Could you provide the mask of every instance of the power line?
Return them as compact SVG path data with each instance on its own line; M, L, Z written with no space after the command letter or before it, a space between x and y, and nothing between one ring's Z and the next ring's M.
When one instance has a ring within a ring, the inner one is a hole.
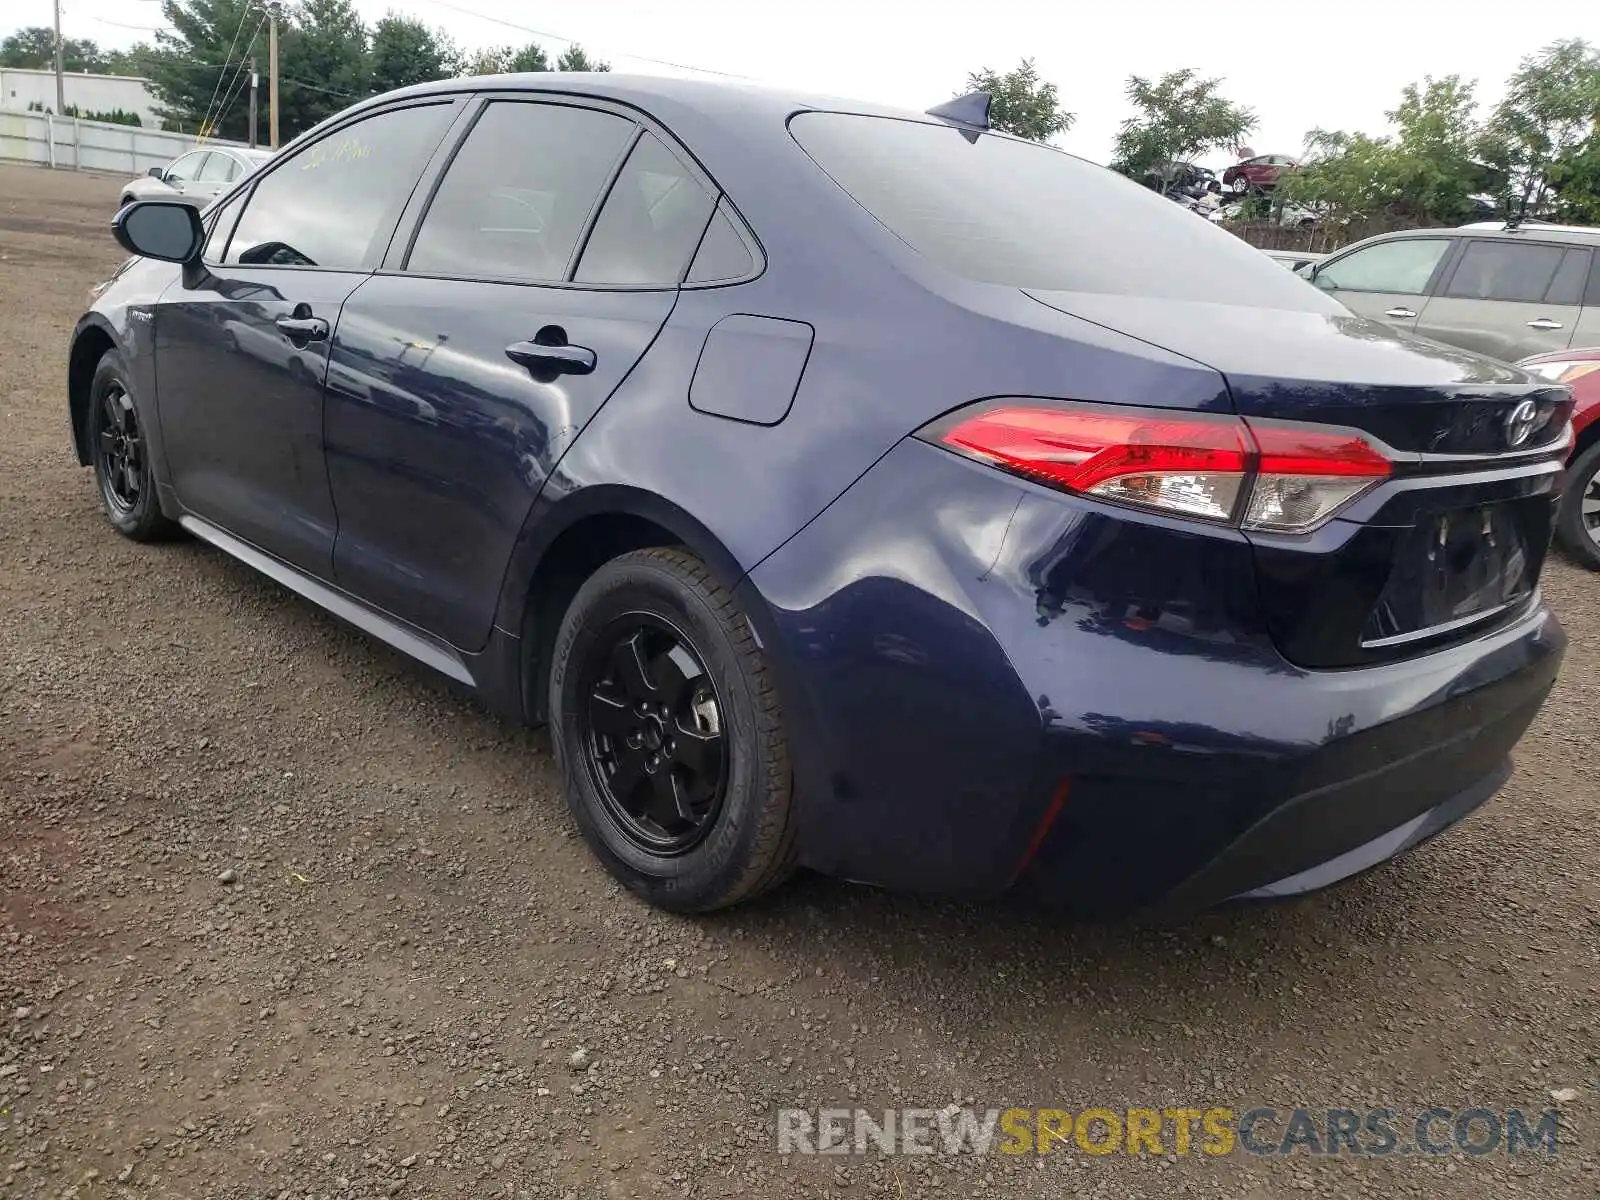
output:
M566 43L570 46L580 44L580 40L552 32L539 30L517 23L462 7L444 0L427 0L427 2L472 17L538 37ZM657 65L698 72L728 78L749 81L750 77L729 72L645 56L625 53L619 50L612 50L615 55Z
M247 5L241 12L241 16L227 50L225 54L223 73L219 77L207 105L200 127L204 130L210 123L212 110L228 67L232 60L232 53L252 9ZM260 24L258 19L257 31Z
M222 103L219 106L211 128L216 129L221 127L223 121L233 105L242 94L250 62L250 58L265 19L263 16L258 22L242 54L232 82L224 92Z
M89 19L105 25L132 30L151 33L159 33L165 31L161 28L121 23L96 16L90 14Z

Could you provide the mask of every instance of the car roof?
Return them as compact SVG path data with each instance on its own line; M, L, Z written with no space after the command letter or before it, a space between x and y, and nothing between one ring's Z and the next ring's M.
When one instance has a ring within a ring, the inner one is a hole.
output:
M1457 227L1459 231L1475 236L1485 235L1527 239L1532 238L1588 244L1600 239L1600 227L1561 224L1529 220L1510 228L1502 221L1475 222Z
M737 79L676 78L603 72L539 72L454 78L415 85L365 100L348 111L399 99L439 94L503 90L573 94L603 99L649 111L662 102L691 107L717 120L740 120L752 117L781 120L793 112L811 109L893 117L935 123L939 120L924 112L831 95L775 88Z
M1477 223L1456 227L1422 227L1377 234L1339 248L1335 253L1341 255L1358 247L1394 240L1449 237L1473 240L1516 241L1533 241L1591 247L1600 245L1600 227L1559 225L1530 222L1508 230L1502 221Z
M538 70L508 75L474 75L422 83L373 97L370 102L454 91L549 91L581 94L646 107L652 101L678 101L733 113L752 104L769 110L834 109L893 117L916 117L934 121L924 112L806 91L794 91L731 78L671 78L664 75L626 75L586 70Z

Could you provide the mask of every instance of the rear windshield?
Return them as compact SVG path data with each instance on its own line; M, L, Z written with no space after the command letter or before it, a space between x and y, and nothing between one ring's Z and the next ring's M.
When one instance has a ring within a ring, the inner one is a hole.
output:
M831 178L891 232L932 261L971 280L1029 288L1147 296L1253 306L1339 312L1339 306L1264 254L1182 206L1111 171L1049 147L998 135L975 135L941 123L839 113L804 112L790 120L791 135Z

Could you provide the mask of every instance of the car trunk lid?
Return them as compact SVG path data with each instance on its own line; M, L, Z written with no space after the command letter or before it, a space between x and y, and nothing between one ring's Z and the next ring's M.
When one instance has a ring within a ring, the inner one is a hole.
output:
M1519 611L1534 594L1545 554L1571 411L1570 393L1482 357L1408 335L1353 315L1087 293L1029 292L1033 299L1199 361L1224 375L1236 411L1249 422L1304 422L1356 430L1393 460L1394 474L1309 535L1250 533L1264 613L1274 640L1289 660L1305 667L1342 667L1397 658L1474 636Z

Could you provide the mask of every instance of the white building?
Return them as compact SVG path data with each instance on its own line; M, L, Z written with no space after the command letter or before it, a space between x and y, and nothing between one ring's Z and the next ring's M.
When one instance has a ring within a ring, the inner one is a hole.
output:
M156 102L146 80L140 77L69 72L62 77L66 105L75 105L83 113L113 111L117 109L138 114L145 129L160 129L160 121L155 111ZM55 72L47 70L0 68L0 108L25 110L35 102L52 111L57 109Z

